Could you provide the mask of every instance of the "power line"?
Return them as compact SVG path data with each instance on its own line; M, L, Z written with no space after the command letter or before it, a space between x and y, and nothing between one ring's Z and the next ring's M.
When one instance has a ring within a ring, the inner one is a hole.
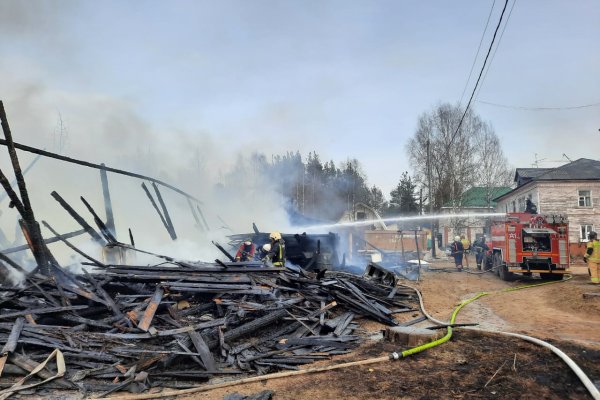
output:
M492 14L495 4L495 0L494 0L488 16L484 30L482 34L478 48L475 56L464 88L460 99L459 105L461 104L469 82L471 78L473 70L479 54L483 40L489 24L490 18Z
M487 77L487 75L493 63L496 54L499 47L505 31L510 19L513 10L517 0L514 0L508 15L500 36L491 58L490 63L484 74L482 81L477 93L476 97L478 96L482 88Z
M468 103L462 116L460 120L456 130L452 136L450 143L451 146L457 134L468 111L476 91L484 70L488 59L492 49L496 36L501 24L506 8L508 4L508 0L505 0L505 3L493 36L492 40L484 61L483 65Z
M477 100L478 103L504 108L521 110L530 111L536 111L559 110L569 110L587 108L600 106L600 102L583 105L562 107L536 107L520 106L499 104L485 101Z

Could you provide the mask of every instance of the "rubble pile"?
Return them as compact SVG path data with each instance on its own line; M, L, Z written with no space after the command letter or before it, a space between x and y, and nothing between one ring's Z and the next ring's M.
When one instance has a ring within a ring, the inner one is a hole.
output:
M0 343L6 343L0 365L4 364L0 390L11 386L55 351L56 367L50 361L37 377L37 381L52 377L63 368L65 374L43 385L39 389L75 389L105 395L118 390L141 391L153 386L184 387L210 378L249 373L262 374L284 369L298 369L301 365L346 353L359 343L357 317L367 317L389 325L396 325L393 314L413 310L416 303L412 291L388 287L348 274L332 272L317 274L266 266L256 262L236 263L197 263L172 261L153 266L109 265L81 275L74 275L57 266L52 266L51 277L39 274L29 275L21 287L0 287Z
M360 341L357 319L364 317L395 326L394 314L415 310L416 302L412 290L381 285L374 281L344 273L327 272L328 267L341 265L334 250L336 242L335 234L285 236L289 244L289 261L304 268L291 269L257 261L237 262L225 249L215 243L231 262L184 262L136 248L131 229L129 233L130 245L117 241L106 175L108 171L151 181L156 197L156 202L146 184L142 186L172 239L177 236L157 184L167 187L186 197L198 226L209 228L194 197L166 183L141 175L66 157L14 143L3 105L0 100L0 120L6 140L0 139L0 144L7 146L18 188L18 194L0 169L0 182L20 216L20 225L36 265L30 272L6 255L24 249L20 247L0 251L0 346L0 400L15 393L44 395L46 390L71 389L103 396L119 390L138 392L153 387L184 387L215 377L224 379L241 374L263 374L282 369L297 369L302 365L351 351ZM97 231L55 191L50 194L83 229L61 235L45 221L40 221L55 237L44 239L40 224L34 214L16 152L16 148L100 170L106 215L106 223L84 197L79 197L93 218ZM58 240L89 261L80 275L61 267L46 245ZM107 260L100 261L78 249L68 239L85 233L104 250ZM156 265L124 265L127 250L156 256L162 261ZM25 280L17 285L7 283L10 269L20 272ZM254 225L254 239L266 240Z

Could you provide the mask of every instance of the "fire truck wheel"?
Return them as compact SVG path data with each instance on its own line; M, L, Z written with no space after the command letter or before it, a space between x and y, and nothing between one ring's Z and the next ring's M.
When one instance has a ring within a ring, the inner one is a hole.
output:
M494 268L494 273L498 276L500 276L500 270L502 262L501 257L499 253L495 253L492 257L492 268Z
M501 265L499 268L499 275L502 280L507 281L512 281L514 277L514 274L508 271L508 267L505 265Z

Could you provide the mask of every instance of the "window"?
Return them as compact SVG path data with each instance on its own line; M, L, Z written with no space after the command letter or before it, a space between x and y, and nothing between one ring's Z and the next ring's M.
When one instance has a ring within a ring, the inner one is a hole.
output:
M516 212L517 210L515 201L512 201L512 208L513 212Z
M580 241L585 242L589 241L588 240L588 234L595 229L593 229L593 225L581 225L580 228Z
M579 195L579 198L578 203L579 207L592 207L591 196L591 191L589 190L580 190L578 191Z

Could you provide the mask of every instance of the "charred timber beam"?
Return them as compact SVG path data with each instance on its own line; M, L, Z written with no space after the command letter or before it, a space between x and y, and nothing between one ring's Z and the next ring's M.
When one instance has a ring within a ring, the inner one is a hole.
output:
M27 275L28 273L28 271L27 271L7 256L4 253L0 252L0 260L4 261L5 262L15 269Z
M7 340L4 346L0 352L0 376L1 376L7 359L10 354L13 353L17 346L19 338L23 329L24 322L24 318L19 317L15 321L12 328Z
M83 271L87 278L90 282L96 288L96 292L101 296L117 318L122 319L124 316L121 311L112 298L104 289L101 284L100 284L84 269Z
M18 196L11 186L4 172L0 168L0 183L9 197L11 202L9 207L14 206L21 216L25 214L25 210Z
M187 199L187 202L190 208L192 214L195 221L195 226L201 231L205 231L205 227L201 223L197 213L194 207L189 199Z
M103 192L103 196L105 205L106 219L106 225L109 231L116 237L116 230L115 226L111 200L106 169L101 169L100 174ZM104 163L100 165L105 168L106 167Z
M287 309L280 309L253 320L247 323L230 330L224 333L224 341L232 341L256 331L266 326L268 326L274 323L288 315ZM207 341L207 345L212 349L216 348L219 343L218 339L215 339Z
M82 201L88 210L93 216L96 224L105 238L107 242L112 243L118 242L114 236L108 229L104 223L88 202L80 195L81 202Z
M67 270L51 265L53 276L58 286L62 286L62 288L73 293L77 294L82 297L87 299L92 300L98 303L106 305L106 303L92 292L91 292L85 287L80 283L76 276L75 276Z
M147 187L143 181L141 185L151 203L154 208L158 214L165 228L169 234L170 236L171 234L170 229L168 224L165 218L159 209L152 195Z
M173 224L169 214L168 210L156 183L153 182L152 184L159 203L161 206L164 218L167 225L167 228L172 240L176 240L177 238Z
M213 327L225 325L225 318L220 318L195 325L161 331L158 331L156 335L152 335L149 333L125 333L121 334L109 333L101 333L95 334L103 337L129 340L146 339L150 339L156 337L166 337Z
M67 239L75 237L87 232L85 229L75 231L71 232L55 237L44 239L44 244L49 244L57 242L63 239ZM5 249L0 251L5 254L9 254L29 249L29 245L24 245Z
M200 200L193 196L169 184L157 179L139 174L127 171L100 165L81 160L75 159L29 146L17 143L13 143L15 148L24 151L63 161L80 165L105 171L128 176L140 179L147 180L154 182L170 189L190 199L202 204ZM0 145L7 146L9 141L0 139Z
M0 101L0 119L5 138L8 151L21 197L21 206L19 212L23 211L21 215L25 223L29 236L28 241L35 259L43 274L48 274L48 268L49 252L45 246L39 225L36 221L27 190L26 186L17 155L10 128L2 101ZM16 207L19 202L15 199L11 198ZM7 194L10 189L10 183L7 189Z
M55 191L50 194L82 227L95 241L104 246L105 241L68 203Z
M218 243L214 241L212 241L213 245L214 245L228 258L231 262L235 262L235 260L233 256Z
M92 257L80 250L68 241L66 235L61 235L50 226L46 221L42 221L43 225L52 232L55 236L55 238L61 241L70 248L80 255L96 264L96 265L101 267L106 268L106 265ZM85 229L79 232L85 232Z
M161 258L167 260L165 261L173 262L175 259L169 256L162 255L143 250L131 246L123 243L117 242L113 243L111 243L111 246L119 247L128 249L145 254L147 254ZM126 265L121 265L124 267L129 267Z
M86 305L75 305L77 306L55 307L49 307L30 309L10 313L0 314L0 319L4 319L22 316L29 314L40 314L57 313L66 311L81 310L89 307Z
M135 244L133 236L131 229L130 227L128 230L130 239L130 243L132 247L135 247Z

